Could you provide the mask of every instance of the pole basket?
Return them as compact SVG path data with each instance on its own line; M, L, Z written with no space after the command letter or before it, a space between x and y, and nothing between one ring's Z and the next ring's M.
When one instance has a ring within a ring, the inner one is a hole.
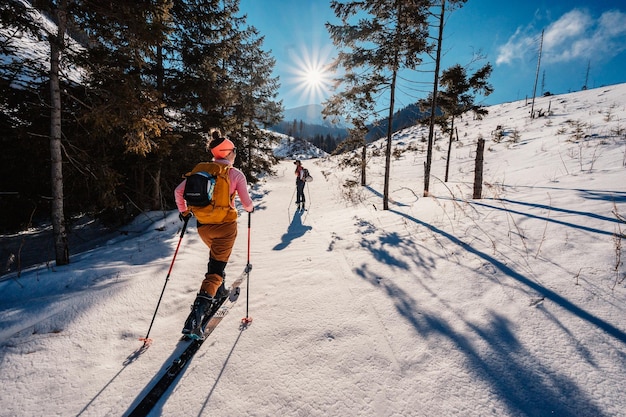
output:
M250 271L252 270L252 266L250 262L250 246L251 218L251 214L252 213L248 212L248 233L247 258L247 262L245 270L246 276L246 317L242 318L240 326L240 330L246 329L252 321L252 319L249 315L249 287Z
M151 338L141 337L140 336L139 341L142 341L145 348L149 347L152 343L153 340Z
M243 329L247 328L252 322L253 321L252 317L251 317L248 316L241 319L241 323L240 328Z

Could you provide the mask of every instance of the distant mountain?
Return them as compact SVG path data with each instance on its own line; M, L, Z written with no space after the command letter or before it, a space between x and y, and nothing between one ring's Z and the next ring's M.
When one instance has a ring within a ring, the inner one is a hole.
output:
M318 125L330 128L346 129L348 126L343 118L339 119L338 123L333 123L329 120L324 118L322 114L323 106L318 104L312 104L284 110L283 122L303 121L305 123L313 125Z
M408 127L416 125L420 121L427 117L429 113L425 113L421 111L418 105L414 104L411 104L395 112L393 118L392 131L395 132ZM387 135L388 119L384 117L373 124L368 126L370 130L366 136L366 140L370 142L385 136Z
M284 110L284 117L282 122L270 128L270 130L296 138L300 138L313 141L331 136L335 143L330 145L323 145L318 142L313 142L328 152L332 152L337 144L348 136L348 126L344 119L335 124L323 118L322 113L323 106L314 104ZM393 120L392 131L396 132L405 128L416 125L429 114L422 112L417 104L411 104L395 112ZM366 136L367 142L371 142L387 135L388 118L383 118L367 126L370 130Z
M295 138L309 141L327 152L331 152L336 148L337 144L344 140L348 134L346 122L341 120L337 123L332 123L324 118L322 114L323 106L315 104L285 110L283 121L275 125L270 127L270 130Z

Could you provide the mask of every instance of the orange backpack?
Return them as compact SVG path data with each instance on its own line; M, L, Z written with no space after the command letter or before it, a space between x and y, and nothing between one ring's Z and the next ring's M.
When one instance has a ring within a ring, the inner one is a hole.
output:
M220 224L237 220L237 210L231 206L235 195L230 195L230 181L229 172L232 166L211 162L202 162L195 166L192 171L184 175L186 179L197 173L202 173L202 177L207 178L208 188L212 188L212 193L209 203L201 205L193 205L189 204L189 208L200 224ZM214 185L209 181L214 178Z

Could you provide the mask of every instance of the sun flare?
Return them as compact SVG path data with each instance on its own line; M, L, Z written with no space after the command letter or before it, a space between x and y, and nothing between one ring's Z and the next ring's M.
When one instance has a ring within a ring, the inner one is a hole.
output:
M294 86L294 93L298 94L305 98L309 104L319 103L325 99L330 95L333 78L333 73L329 70L331 61L330 56L330 49L316 49L312 51L308 51L302 47L298 56L294 56L295 66L292 71L293 75L291 82Z

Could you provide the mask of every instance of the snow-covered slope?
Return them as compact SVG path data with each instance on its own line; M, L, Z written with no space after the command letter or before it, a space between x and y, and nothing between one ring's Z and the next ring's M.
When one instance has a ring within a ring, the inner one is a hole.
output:
M307 141L302 139L297 139L287 135L275 132L267 131L267 134L277 137L279 141L273 152L276 157L286 159L301 159L322 158L328 156L326 152L318 148Z
M621 416L626 406L623 385L626 368L626 285L623 248L626 208L626 84L539 99L535 106L550 115L530 120L524 101L493 106L485 120L458 120L460 141L453 144L449 182L443 183L448 140L440 138L435 144L430 197L423 197L424 130L414 127L394 135L394 149L402 150L392 160L389 211L382 210L384 155L378 151L368 161L368 186L352 186L357 174L339 169L333 157L303 161L315 179L306 188L308 212L295 213L292 161L281 162L277 174L253 189L256 209L251 218L249 259L253 267L239 302L202 347L177 382L151 415L314 416ZM176 213L148 213L127 232L101 248L74 257L68 266L43 265L0 282L0 416L123 416L156 376L164 371L180 347L179 332L205 271L208 252L192 226L185 234L150 335L154 342L145 352L138 338L146 335L179 238L180 224ZM242 273L248 258L246 215L240 219L239 236L227 270L227 282ZM486 138L483 199L471 200L476 140ZM239 327L248 300L253 323L246 330Z
M48 42L43 42L28 33L19 32L9 28L0 27L0 41L7 50L15 50L15 55L7 55L0 53L0 62L7 65L17 63L22 65L22 74L12 79L13 86L19 88L32 82L39 77L41 73L47 73L49 70L50 50ZM44 39L57 34L57 27L55 23L30 5L30 2L23 0L17 0L22 3L33 21L41 30L40 36ZM82 70L65 62L61 62L62 70L60 76L77 83L81 82L84 74ZM84 49L74 39L67 37L67 53L76 53Z

